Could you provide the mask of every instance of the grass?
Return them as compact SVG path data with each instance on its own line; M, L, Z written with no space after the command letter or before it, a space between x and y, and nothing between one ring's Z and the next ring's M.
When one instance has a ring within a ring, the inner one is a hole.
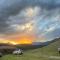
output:
M14 55L10 54L6 55L1 58L0 59L1 60L60 60L60 58L57 58L53 57L55 58L50 58L51 56L55 56L59 57L59 55L57 49L60 45L60 40L58 40L55 42L50 44L50 45L42 47L42 48L33 49L31 50L25 51L23 55L19 56L21 55Z

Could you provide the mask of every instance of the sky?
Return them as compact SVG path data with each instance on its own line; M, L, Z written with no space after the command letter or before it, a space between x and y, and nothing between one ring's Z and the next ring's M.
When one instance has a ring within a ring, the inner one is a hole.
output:
M15 42L19 43L17 42L22 43L26 43L30 42L28 43L35 42L39 42L50 41L56 38L59 38L60 36L60 0L0 0L0 42L8 42L12 41L14 44L14 42L17 43Z

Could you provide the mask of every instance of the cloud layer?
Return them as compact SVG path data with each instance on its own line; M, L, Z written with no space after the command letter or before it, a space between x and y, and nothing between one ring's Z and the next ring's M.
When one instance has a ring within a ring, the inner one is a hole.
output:
M13 1L9 0L0 0L0 32L1 34L10 33L14 33L18 32L22 33L22 32L31 34L29 33L31 33L35 35L39 38L40 36L44 36L48 39L50 39L52 36L52 39L59 36L60 37L59 31L60 33L59 29L60 31L60 0L11 0ZM56 34L57 32L57 36Z

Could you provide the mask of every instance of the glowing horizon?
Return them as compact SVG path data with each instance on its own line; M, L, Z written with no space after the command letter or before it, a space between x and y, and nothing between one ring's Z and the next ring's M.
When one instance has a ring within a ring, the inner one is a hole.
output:
M6 35L4 39L0 39L0 43L10 43L15 45L16 44L32 44L34 38L30 36L24 35L26 36L20 36L18 37L14 36L16 37L11 37L9 36L8 38Z
M15 34L17 35L13 36L15 35L9 35L8 37L8 35L1 38L0 39L0 43L10 43L15 45L18 44L32 44L34 42L38 42L40 40L38 39L35 37L37 36L23 34L23 35L18 34L20 35ZM42 40L46 39L43 37L42 37L39 39Z

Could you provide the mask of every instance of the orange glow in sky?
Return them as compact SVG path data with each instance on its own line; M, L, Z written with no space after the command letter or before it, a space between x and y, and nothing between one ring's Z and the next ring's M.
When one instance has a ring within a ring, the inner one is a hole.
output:
M45 38L42 36L41 36L38 38L35 37L37 36L27 34L23 34L17 33L19 34L10 34L3 37L1 38L0 36L0 43L9 43L14 45L21 44L32 44L34 42L39 42L44 41Z
M31 40L27 38L22 38L22 40L21 40L17 43L24 44L32 44L32 40Z
M29 36L25 35L26 36L22 36L18 38L15 38L18 40L14 40L19 44L32 44L33 40L34 42L34 37L33 36Z
M32 44L33 40L34 42L35 37L33 36L27 35L24 35L20 36L10 36L12 37L8 36L10 37L6 36L5 35L5 39L1 40L0 38L0 43L9 43L14 45L19 44Z

